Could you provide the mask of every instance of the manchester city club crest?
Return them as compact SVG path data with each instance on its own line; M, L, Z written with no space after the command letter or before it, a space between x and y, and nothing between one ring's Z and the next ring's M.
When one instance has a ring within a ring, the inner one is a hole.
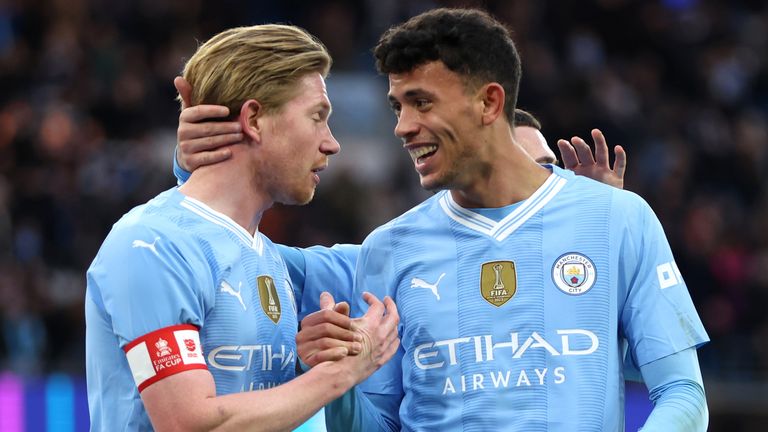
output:
M573 252L562 255L557 259L552 268L552 279L556 286L563 292L570 295L580 295L585 293L591 289L594 285L596 277L596 273L594 263L585 255Z
M257 282L261 306L264 313L276 324L279 322L281 315L281 307L277 289L272 278L266 275L257 277Z

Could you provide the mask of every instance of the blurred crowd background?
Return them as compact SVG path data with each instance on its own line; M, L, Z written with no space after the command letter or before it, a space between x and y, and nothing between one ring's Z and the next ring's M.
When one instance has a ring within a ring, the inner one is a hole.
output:
M387 79L376 75L370 50L383 29L434 6L479 6L488 10L511 27L524 63L519 106L536 114L553 149L556 138L588 137L591 127L602 128L610 145L623 144L630 158L625 187L645 197L661 219L685 280L713 342L699 351L712 415L712 430L750 430L768 418L768 189L768 7L765 1L649 0L509 1L349 0L221 1L183 0L1 0L0 5L0 370L31 377L57 372L84 375L84 272L113 223L126 211L175 184L171 168L179 110L172 81L199 42L228 27L273 22L301 25L324 41L335 60L328 86L334 112L331 124L343 150L326 171L314 202L305 208L277 207L268 213L262 228L273 240L299 246L361 241L371 229L425 199L409 159L392 133L395 122L386 102Z

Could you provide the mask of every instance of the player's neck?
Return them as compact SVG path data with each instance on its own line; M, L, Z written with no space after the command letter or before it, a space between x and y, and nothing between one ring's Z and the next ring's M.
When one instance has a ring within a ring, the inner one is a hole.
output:
M267 194L255 189L251 180L251 174L245 165L233 158L213 165L201 167L194 171L187 182L178 189L185 195L200 201L214 210L226 215L253 235L258 229L258 225L264 212L273 205L273 201L269 198Z
M483 158L488 161L486 169L471 178L459 187L451 189L451 194L455 202L464 208L497 208L502 207L520 202L528 198L542 186L552 172L536 163L520 146L505 135L498 140L495 146L484 152Z

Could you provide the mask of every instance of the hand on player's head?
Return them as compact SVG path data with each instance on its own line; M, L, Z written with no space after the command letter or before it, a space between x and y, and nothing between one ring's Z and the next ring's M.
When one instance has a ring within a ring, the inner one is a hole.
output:
M229 116L229 110L226 106L214 105L202 105L190 106L192 89L188 82L180 76L174 79L174 84L179 94L181 101L182 110L179 117L179 125L177 131L177 137L178 149L177 156L179 164L182 168L190 172L202 166L217 163L230 158L232 154L231 149L226 146L242 141L243 137L241 125L236 121L220 121L215 119L223 119Z

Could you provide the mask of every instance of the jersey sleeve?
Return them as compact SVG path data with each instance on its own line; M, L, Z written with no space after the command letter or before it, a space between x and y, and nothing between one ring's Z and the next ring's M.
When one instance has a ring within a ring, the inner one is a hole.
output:
M176 233L138 225L115 230L110 234L98 254L89 272L89 281L98 288L98 299L112 326L112 330L118 339L120 348L140 337L163 328L184 324L201 328L204 324L205 312L213 306L213 290L204 290L203 286L213 286L210 268L199 250L184 242L189 237Z
M341 397L326 405L325 410L326 427L328 431L362 432L374 431L400 431L399 412L400 400L393 395L374 394L362 392L356 385Z
M625 214L621 216L626 221L623 225L619 249L618 268L619 288L624 287L625 302L620 316L623 333L627 340L634 364L641 366L691 347L698 347L710 340L695 309L686 285L678 268L660 222L645 201L632 194L636 201L623 202Z
M178 162L178 146L174 149L173 166L173 173L177 180L177 185L180 186L184 184L188 180L191 175L190 172L183 169Z
M355 271L360 245L346 244L337 244L332 247L315 246L304 249L278 245L278 249L285 260L291 277L298 308L298 317L299 321L309 314L320 309L319 302L320 295L324 290L333 295L336 302L344 301L351 302L353 298L353 288Z
M397 302L396 290L397 286L397 280L395 276L392 253L391 231L385 227L376 230L370 234L363 244L359 255L356 270L354 292L359 293L354 296L352 304L352 316L361 316L367 311L368 305L362 298L362 293L369 292L373 294L381 300L387 295ZM402 344L396 354L383 366L366 380L359 385L362 391L369 393L398 395L402 400L402 361L404 353ZM397 330L402 334L402 322Z

